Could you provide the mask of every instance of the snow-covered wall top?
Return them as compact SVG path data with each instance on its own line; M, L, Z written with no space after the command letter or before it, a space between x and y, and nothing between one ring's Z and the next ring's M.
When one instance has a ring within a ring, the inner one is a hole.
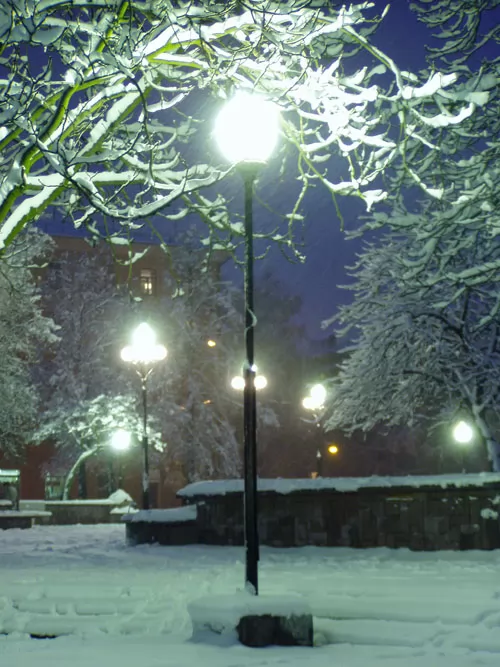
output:
M153 523L183 523L189 521L195 521L197 517L197 507L187 506L185 507L165 509L141 510L126 514L122 517L122 521L130 523L142 522Z
M340 478L294 479L275 478L271 479L258 478L258 490L262 492L271 492L283 494L305 491L331 490L341 492L351 492L363 489L418 487L472 487L483 486L487 484L500 484L500 473L481 473L477 474L460 474L417 476L405 476L387 477L375 476L364 478L338 477ZM200 496L215 496L243 492L243 479L237 479L197 482L190 484L178 491L177 496L185 498Z

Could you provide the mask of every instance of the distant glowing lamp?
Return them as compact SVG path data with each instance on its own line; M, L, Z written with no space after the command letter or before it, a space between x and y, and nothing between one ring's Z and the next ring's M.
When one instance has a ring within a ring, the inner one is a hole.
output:
M315 400L318 405L323 405L326 398L326 391L325 387L321 384L316 384L311 388L310 392L310 396Z
M302 401L302 404L304 408L311 411L320 410L324 405L326 399L327 393L325 387L321 384L316 384L311 387L308 397L307 395Z
M116 451L124 451L129 449L131 444L131 433L123 429L118 429L112 435L110 443L112 448Z
M144 321L134 331L131 336L132 344L124 347L121 351L122 360L133 365L141 380L141 388L143 408L142 444L143 454L143 467L142 484L143 498L142 509L150 510L149 448L147 426L147 380L155 364L165 359L167 355L167 349L162 345L157 343L155 331Z
M231 383L232 388L236 390L241 391L243 390L245 386L245 382L243 377L241 376L236 376L232 378Z
M123 361L135 364L152 364L166 358L167 354L166 348L162 345L156 343L156 335L153 329L146 323L141 323L134 331L132 335L132 345L126 346L121 350L121 357Z
M468 444L472 440L473 436L473 430L471 426L465 421L461 420L454 426L453 431L453 436L456 442L460 444Z
M243 376L234 376L231 381L231 385L233 389L240 391L244 390L245 386L245 380ZM257 391L263 389L268 385L267 378L263 375L255 375L254 386ZM255 373L257 370L257 366L254 365Z
M254 385L255 383L255 388L258 390L264 389L267 385L267 380L265 376L261 375L257 375L255 378Z
M307 396L303 399L302 403L303 407L308 410L312 410L316 409L316 402L311 396Z

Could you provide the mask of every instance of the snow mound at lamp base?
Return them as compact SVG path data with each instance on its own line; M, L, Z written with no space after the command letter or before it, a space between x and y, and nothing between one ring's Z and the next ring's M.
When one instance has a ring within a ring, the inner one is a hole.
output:
M232 595L225 595L204 597L189 603L188 608L193 626L192 641L210 643L220 645L238 642L251 647L261 647L273 645L286 646L313 646L313 620L309 605L299 596L255 596L248 593L236 593Z

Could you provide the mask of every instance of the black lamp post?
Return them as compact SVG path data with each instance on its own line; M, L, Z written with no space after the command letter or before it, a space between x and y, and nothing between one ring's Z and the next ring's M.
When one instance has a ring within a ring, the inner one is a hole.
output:
M133 335L132 345L124 347L121 352L121 357L125 362L132 363L141 381L141 388L143 412L142 435L142 450L143 458L142 481L142 509L150 509L149 448L147 426L148 412L147 389L147 380L151 373L156 362L166 359L167 351L165 347L156 343L156 335L148 324L143 323L138 326Z
M320 449L318 449L316 455L316 473L317 477L322 477L323 475L323 455Z
M247 588L258 595L258 571L259 549L258 525L257 471L255 358L254 349L254 333L256 322L254 309L253 196L254 182L259 169L270 156L277 142L279 131L279 112L276 106L260 97L239 91L229 100L218 116L215 128L215 135L221 151L229 160L238 166L244 182L244 207L245 213L244 230L245 250L244 273L245 321L245 354L243 400L244 442L244 531L246 562L245 580Z

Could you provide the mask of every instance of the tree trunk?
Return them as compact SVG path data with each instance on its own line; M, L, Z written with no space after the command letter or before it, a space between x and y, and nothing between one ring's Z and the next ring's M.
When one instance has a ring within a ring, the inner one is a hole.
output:
M84 460L80 465L78 469L78 499L87 499L87 487L86 470L86 466Z
M84 465L86 460L92 456L97 452L99 448L94 448L89 450L84 451L73 465L68 473L64 484L63 495L63 500L68 500L69 495L73 481L77 472L83 464Z
M474 405L472 405L472 410L477 427L483 438L486 445L488 457L491 463L492 470L495 472L500 472L500 443L498 443L494 437L488 424L482 412Z

